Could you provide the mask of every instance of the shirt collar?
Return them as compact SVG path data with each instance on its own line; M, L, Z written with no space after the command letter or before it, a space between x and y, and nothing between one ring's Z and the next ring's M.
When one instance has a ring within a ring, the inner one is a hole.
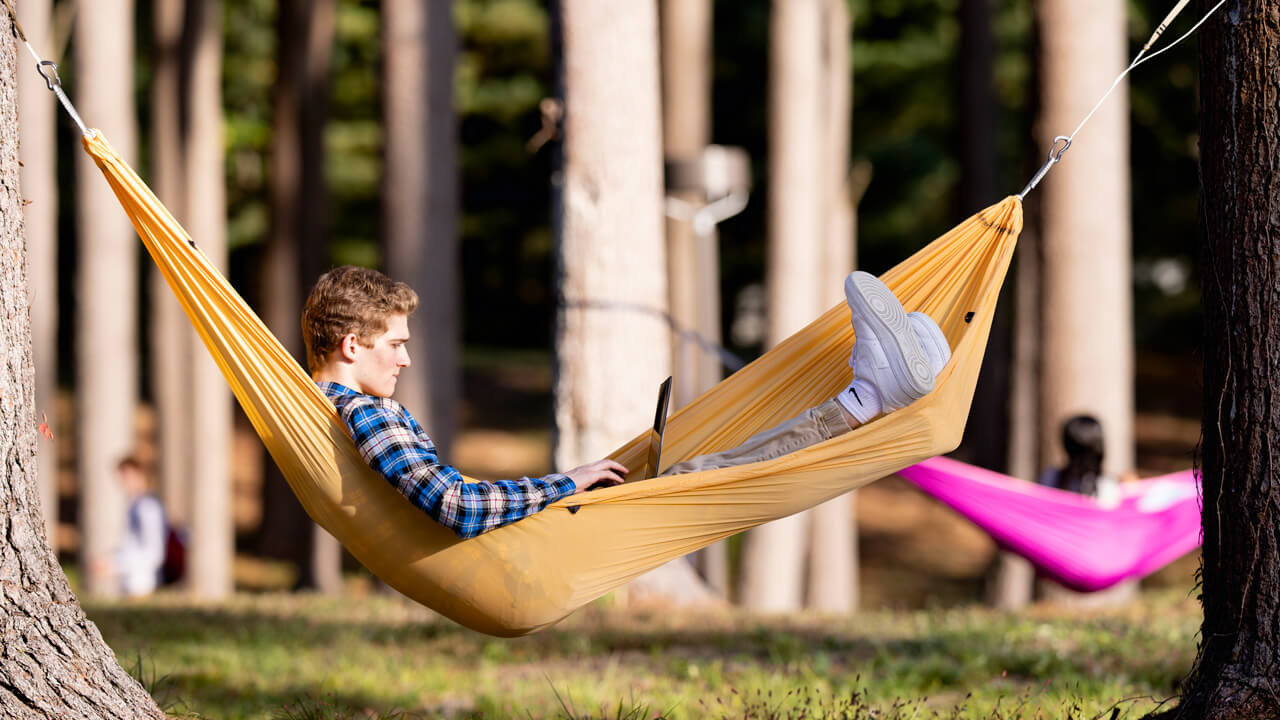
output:
M357 391L340 383L329 381L322 381L317 383L321 390L328 396L336 396L348 394L361 394Z

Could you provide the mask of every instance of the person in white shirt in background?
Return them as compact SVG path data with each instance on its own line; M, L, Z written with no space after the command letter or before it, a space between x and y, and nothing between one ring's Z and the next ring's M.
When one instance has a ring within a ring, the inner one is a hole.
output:
M161 569L165 559L167 531L167 524L163 506L156 497L148 492L148 480L140 462L130 455L122 459L117 466L118 479L127 496L128 508L123 537L114 555L114 570L124 596L140 596L152 593L160 584Z

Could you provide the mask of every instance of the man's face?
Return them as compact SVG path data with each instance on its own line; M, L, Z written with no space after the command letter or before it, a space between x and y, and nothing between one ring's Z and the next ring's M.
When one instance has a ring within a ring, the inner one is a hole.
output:
M360 387L355 388L364 393L389 398L394 392L400 370L410 366L410 360L406 345L409 338L409 332L406 314L390 315L387 320L387 331L375 338L372 348L357 344L354 364L355 378Z

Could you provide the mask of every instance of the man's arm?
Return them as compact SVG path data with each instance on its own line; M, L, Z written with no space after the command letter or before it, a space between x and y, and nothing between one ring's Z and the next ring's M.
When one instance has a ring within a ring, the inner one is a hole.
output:
M463 538L469 538L524 518L543 509L549 504L576 491L575 479L563 474L554 474L541 478L468 483L454 467L440 463L432 444L422 442L414 428L384 402L360 397L341 408L341 413L364 459L414 505Z

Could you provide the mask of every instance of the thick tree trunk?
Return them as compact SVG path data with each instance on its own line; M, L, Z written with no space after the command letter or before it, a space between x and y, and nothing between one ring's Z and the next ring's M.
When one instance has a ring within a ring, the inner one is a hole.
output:
M1122 84L1097 112L1069 152L1069 161L1059 164L1040 187L1043 212L1044 292L1042 404L1042 459L1054 466L1066 461L1061 445L1061 422L1071 415L1085 411L1098 417L1104 428L1106 453L1104 468L1116 475L1133 470L1133 419L1134 411L1128 119L1127 86ZM1127 64L1124 5L1107 0L1054 0L1038 5L1043 39L1042 113L1038 123L1038 137L1050 137L1071 131Z
M81 262L78 268L76 374L78 473L80 484L81 561L88 593L110 595L120 588L110 568L110 554L121 538L126 511L124 493L116 477L116 463L135 449L135 409L137 401L138 344L136 316L139 243L132 227L93 161L82 153L77 153L77 224ZM136 158L136 121L134 117L133 52L134 3L130 0L103 0L79 4L74 37L77 65L75 92L81 116L103 131L121 157L130 162Z
M328 209L323 132L327 119L328 71L335 30L336 0L282 0L277 7L277 76L274 94L271 175L271 228L262 276L264 315L268 326L300 362L306 362L299 321L302 300L319 275L328 268L328 218L322 209ZM329 534L310 521L269 456L264 463L264 516L274 519L263 527L261 544L265 552L294 560L299 570L298 585L327 592L340 591L341 548Z
M825 0L823 11L824 36L821 40L825 102L822 119L824 127L823 182L824 243L819 304L827 307L842 298L844 277L854 267L855 247L854 211L849 162L852 119L852 66L850 60L851 20L845 0ZM811 518L806 606L828 612L848 613L857 608L858 563L855 513L856 491L833 499L812 509Z
M769 136L769 234L766 275L768 303L767 343L774 345L813 320L826 309L818 293L825 240L823 172L822 69L822 0L773 0L770 23ZM748 608L765 611L793 611L801 608L803 599L809 512L802 512L749 531L743 547L742 601Z
M58 351L57 217L58 213L55 98L39 75L27 68L17 78L22 167L20 171L24 199L28 204L25 211L33 351L35 366L35 402L37 422L47 422L50 429L56 426ZM47 537L56 550L56 531L58 523L57 447L54 441L42 436L38 444L38 473L39 493ZM16 8L28 38L34 47L52 47L52 0L23 0Z
M6 348L6 362L0 364L0 479L0 646L0 718L165 718L141 686L123 671L72 593L45 538L37 494L36 423L30 319L27 304L26 252L23 236L23 200L18 181L18 139L14 73L16 42L0 42L0 305L0 345Z
M560 0L565 120L557 238L560 303L557 319L555 397L555 467L563 469L603 457L651 423L656 389L670 368L670 335L666 324L667 292L663 228L657 13L655 0Z
M1204 372L1204 406L1202 443L1203 497L1202 601L1205 611L1197 666L1172 717L1223 720L1279 717L1280 703L1275 689L1280 670L1276 649L1280 644L1280 493L1280 475L1274 449L1280 431L1280 217L1276 205L1280 191L1280 67L1280 14L1269 0L1242 0L1230 5L1203 27L1200 38L1201 126L1200 134L1202 246L1201 250Z
M193 431L188 396L191 385L190 350L198 337L158 269L150 266L149 297L152 399L155 406L158 450L158 489L170 523L182 527L188 527L190 515L190 464L188 454ZM151 93L151 185L158 197L181 223L190 221L186 209L186 163L183 150L185 96L183 32L186 0L155 0L153 8L154 36Z
M193 436L189 438L190 507L189 512L191 535L187 588L199 598L220 598L232 593L232 560L234 553L234 527L232 518L230 465L231 395L218 368L195 333L187 333L192 384L189 389ZM189 99L190 117L186 147L188 229L204 254L225 271L227 259L224 154L221 93L221 2L217 0L188 0L187 15L193 46Z
M1057 468L1066 461L1061 439L1061 423L1074 414L1089 413L1101 421L1105 439L1104 470L1116 476L1134 469L1134 400L1128 120L1127 86L1122 84L1096 113L1068 156L1040 186L1043 210L1044 292L1041 393L1041 458ZM1071 131L1126 65L1125 5L1107 0L1053 0L1037 5L1042 31L1042 108L1038 135L1045 138ZM1050 583L1044 586L1057 602L1083 602L1091 605L1122 603L1132 599L1137 584L1124 583L1086 599Z
M385 0L381 11L385 65L383 93L384 110L383 263L386 272L416 288L420 298L419 308L410 319L414 363L400 377L395 398L418 416L443 457L449 457L457 426L460 344L458 284L458 235L457 122L453 99L453 77L458 47L450 3L425 3L420 0Z

